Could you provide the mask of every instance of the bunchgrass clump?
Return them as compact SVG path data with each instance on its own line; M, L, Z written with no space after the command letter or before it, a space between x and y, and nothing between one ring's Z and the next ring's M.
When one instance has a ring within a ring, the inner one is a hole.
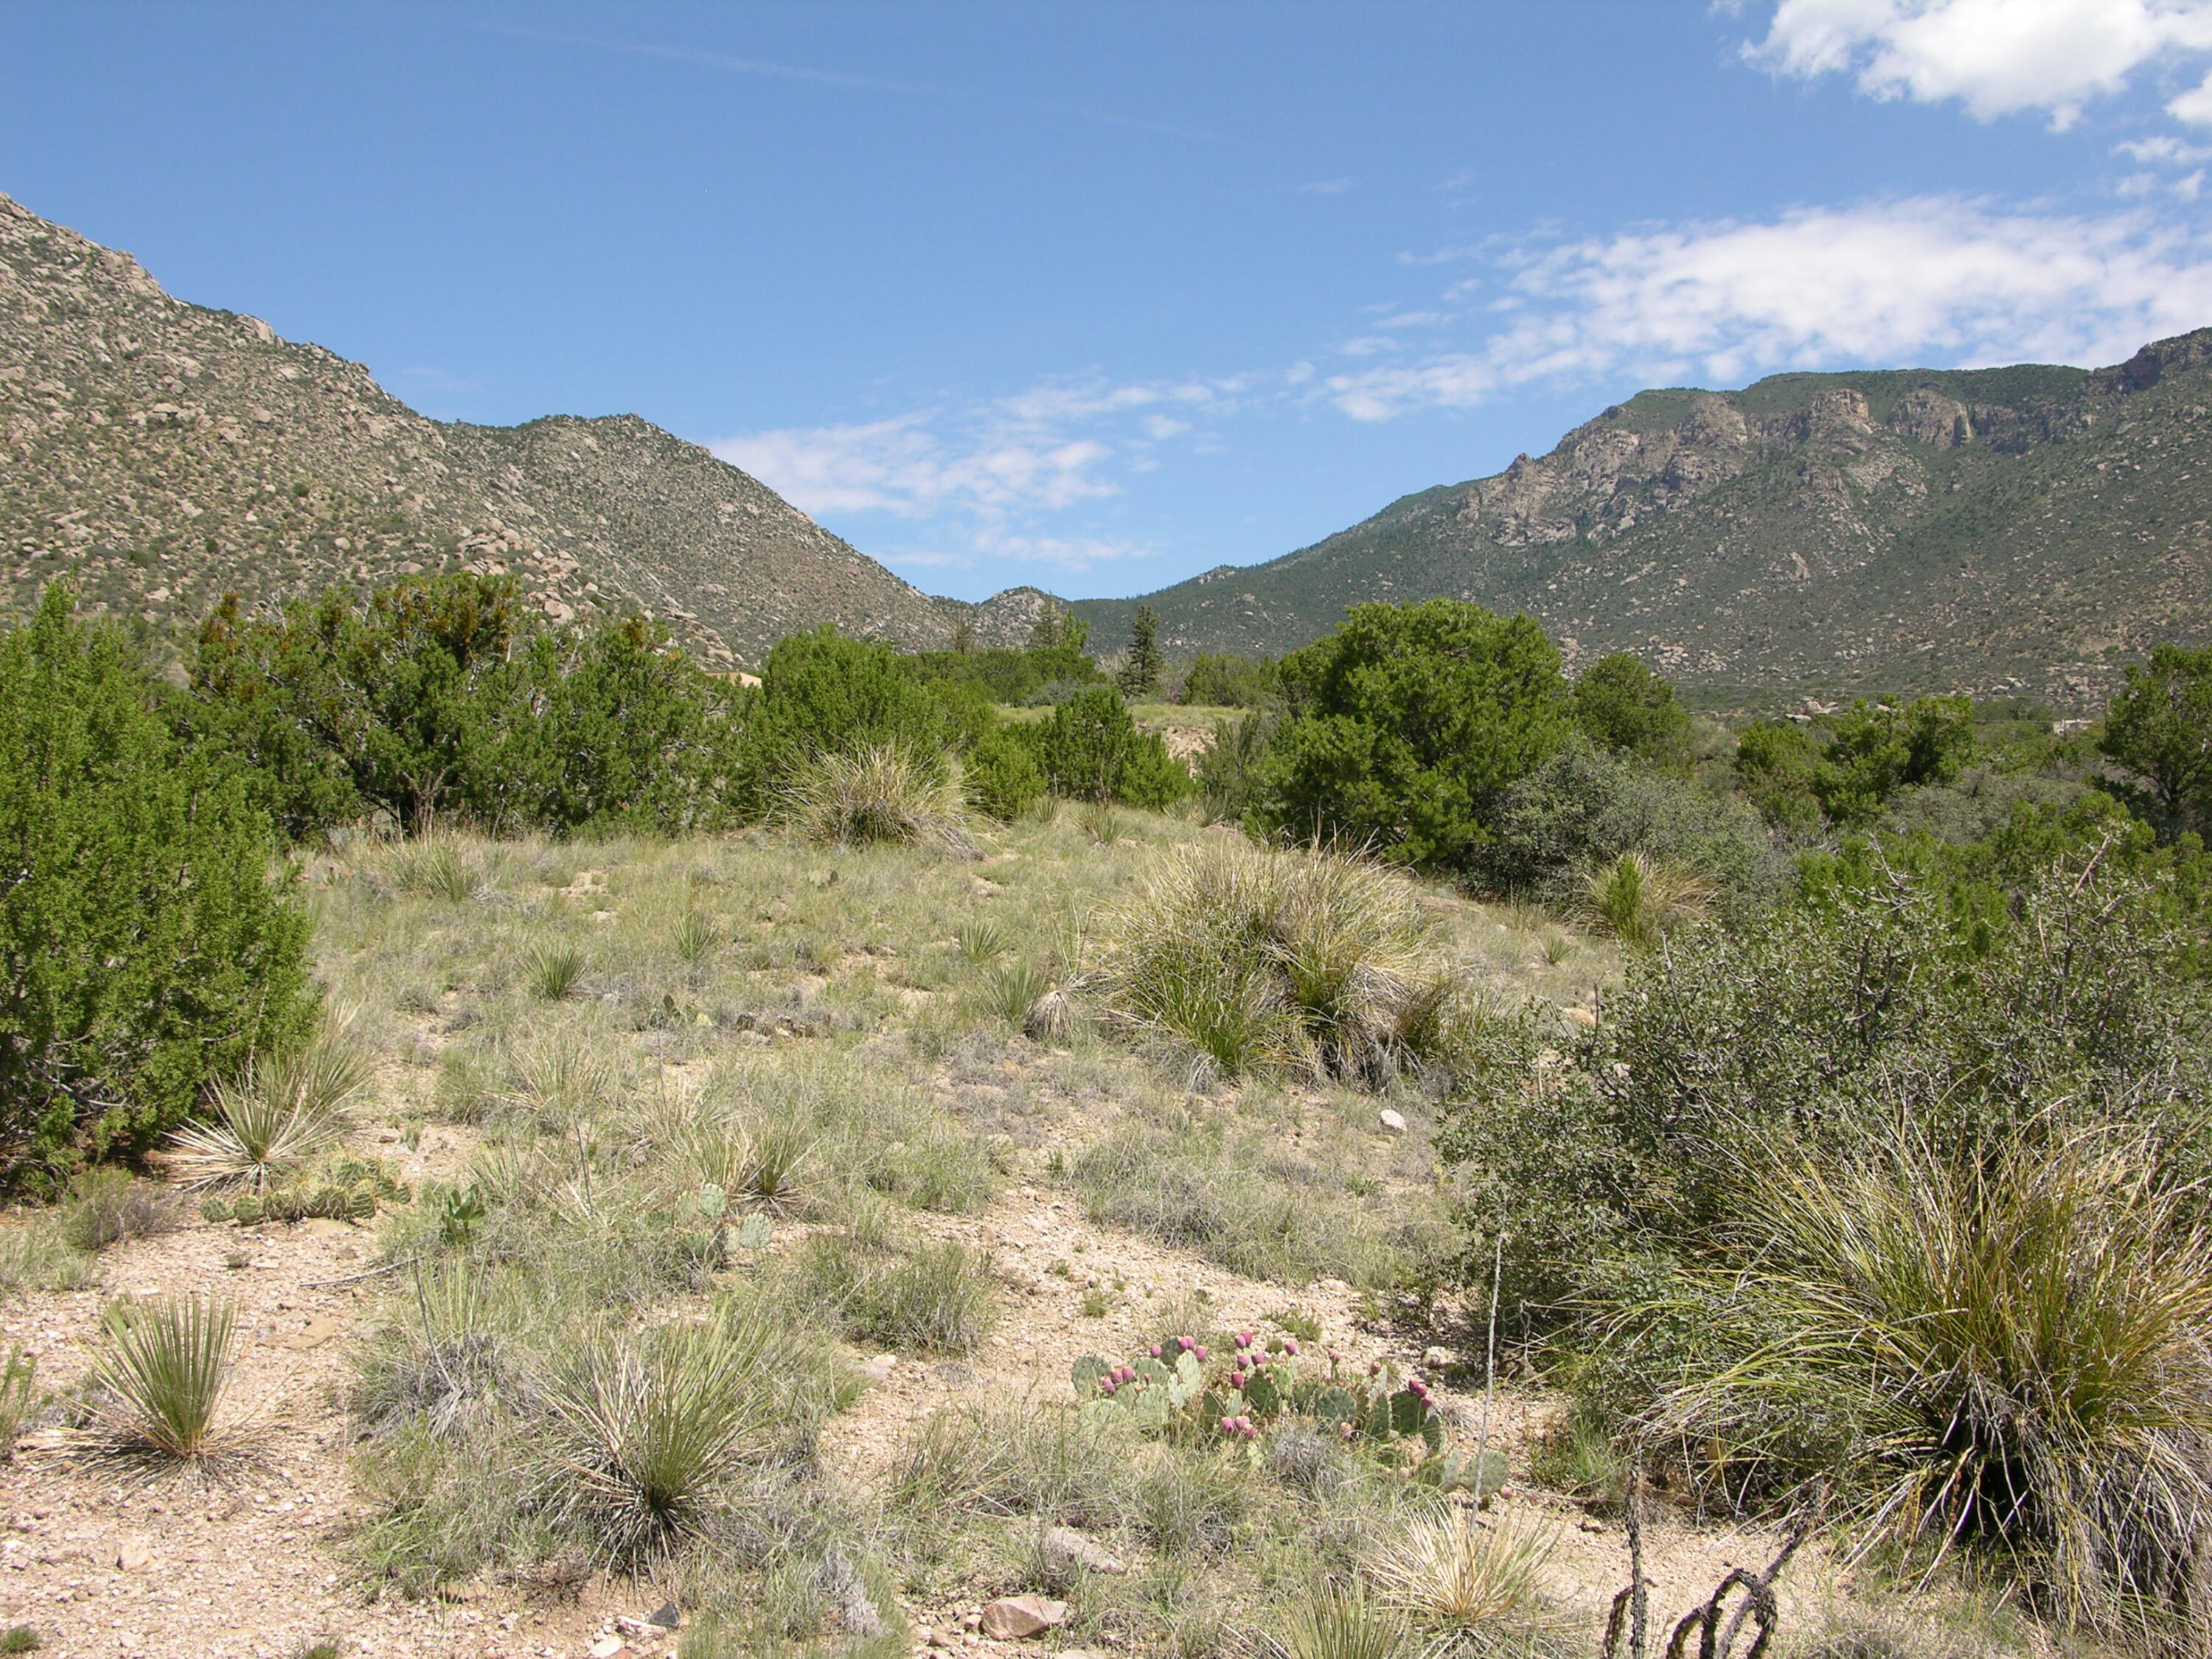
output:
M1559 1540L1557 1527L1517 1518L1484 1518L1471 1509L1449 1508L1411 1521L1393 1534L1370 1559L1370 1570L1386 1603L1424 1626L1470 1633L1531 1626L1540 1615L1540 1575Z
M1583 918L1593 927L1613 936L1627 947L1650 949L1675 928L1704 921L1711 913L1717 890L1712 882L1686 868L1656 860L1640 851L1630 850L1587 872L1583 878L1580 908Z
M993 922L985 921L963 924L956 932L956 944L962 956L971 963L982 964L1004 955L1012 948L1006 929Z
M705 960L720 942L720 931L712 920L698 911L687 910L678 923L673 941L676 952L679 958L688 963L696 964Z
M1377 1085L1406 1066L1450 1048L1463 996L1460 978L1436 945L1416 888L1401 874L1351 854L1330 848L1276 849L1213 838L1168 854L1154 865L1140 893L1106 918L1097 981L1109 1010L1131 1028L1169 1036L1226 1074L1266 1068Z
M1651 1422L1672 1443L1724 1445L1729 1462L1707 1473L1738 1490L1784 1491L1812 1478L1832 1479L1859 1534L1938 1553L1963 1544L1996 1551L2064 1618L2117 1630L2145 1629L2201 1650L2211 1619L2194 1588L2212 1527L2212 1243L2194 1194L2166 1178L2138 1135L2113 1129L2065 1135L2051 1127L1996 1147L1938 1147L1907 1131L1846 1161L1790 1163L1763 1172L1746 1194L1741 1243L1759 1270L1710 1283L1686 1273L1681 1303L1624 1316L1622 1333L1695 1309L1717 1338L1693 1348L1688 1380L1662 1399Z
M1050 975L1033 963L1016 962L1000 965L989 978L987 988L988 1001L992 1012L1018 1031L1025 1029L1037 1004L1053 988Z
M1359 1583L1325 1584L1291 1614L1281 1635L1268 1644L1282 1659L1400 1659L1413 1649L1413 1633L1403 1613L1372 1600Z
M71 1201L63 1215L62 1237L76 1250L90 1254L132 1239L163 1236L186 1225L188 1215L174 1192L156 1183L135 1178L127 1171L106 1166L86 1170L73 1182Z
M828 1311L852 1339L907 1352L962 1355L978 1349L995 1322L994 1285L987 1257L955 1241L921 1244L910 1250L884 1248L877 1239L848 1234L821 1234L808 1241L797 1262L799 1294Z
M420 893L456 904L471 899L477 886L477 877L461 843L450 835L434 832L404 842L392 853L389 866L394 883L402 891Z
M933 847L968 855L977 850L969 832L965 798L958 778L939 764L898 745L883 745L821 756L800 772L784 793L783 811L788 821L811 841L843 846L888 843Z
M349 1128L349 1104L366 1089L374 1076L374 1057L335 1027L296 1055L257 1060L241 1079L217 1086L215 1101L216 1121L188 1125L172 1134L171 1172L189 1189L244 1185L263 1191L338 1145Z
M118 1302L111 1305L106 1322L112 1346L93 1368L90 1410L96 1439L111 1449L185 1462L201 1460L217 1449L216 1417L228 1374L235 1321L228 1305L187 1295L147 1303Z

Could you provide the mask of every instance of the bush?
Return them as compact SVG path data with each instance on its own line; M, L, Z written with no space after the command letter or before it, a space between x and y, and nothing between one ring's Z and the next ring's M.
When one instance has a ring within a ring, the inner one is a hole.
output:
M1957 775L1974 750L1971 700L1960 697L1924 697L1902 708L1859 701L1835 720L1824 747L1807 728L1788 722L1757 721L1741 735L1735 764L1739 786L1771 822L1802 830L1825 823L1859 829L1876 822L1891 797L1907 788L1946 781Z
M915 755L935 756L943 747L946 733L945 708L887 645L842 636L828 624L818 630L787 636L773 648L763 669L763 684L744 742L749 787L758 793L752 810L763 813L772 806L776 794L811 762L821 756L896 746Z
M1275 664L1266 660L1255 660L1228 653L1201 653L1192 659L1185 671L1176 701L1183 705L1258 708L1271 700L1278 691Z
M1537 1009L1476 1023L1463 1097L1449 1109L1440 1140L1448 1158L1466 1165L1465 1221L1486 1241L1494 1227L1508 1233L1509 1307L1542 1324L1647 1262L1696 1255L1733 1213L1739 1165L1773 1146L1843 1157L1904 1115L1946 1146L1997 1146L2051 1101L2070 1100L2077 1117L2137 1122L2159 1137L2160 1156L2192 1178L2212 1167L2195 1103L2212 1097L2212 990L2175 972L2191 936L2172 924L2161 881L2114 868L2094 854L2039 872L2001 923L1952 909L1940 884L1881 868L1729 932L1700 928L1629 964L1627 983L1595 1031L1565 1032Z
M1664 866L1678 866L1712 884L1718 909L1741 917L1778 895L1782 866L1758 813L1739 800L1715 798L1686 781L1602 751L1578 738L1503 793L1495 812L1494 839L1483 853L1479 873L1499 891L1560 903L1574 903L1584 874L1634 852Z
M1039 759L1041 731L1032 726L1001 726L977 740L966 757L962 783L969 801L975 809L1002 823L1012 823L1044 797L1048 787Z
M2130 667L2124 688L2112 699L2101 744L2104 752L2145 781L2158 814L2172 829L2192 827L2212 833L2212 647L2193 650L2166 644L2154 648L2148 665Z
M1166 854L1148 872L1142 891L1103 921L1097 984L1107 1009L1128 1028L1169 1036L1226 1073L1267 1068L1376 1085L1407 1066L1449 1050L1462 989L1440 952L1412 884L1398 873L1342 853L1322 849L1282 851L1218 839Z
M1632 757L1648 765L1671 771L1686 769L1692 759L1692 721L1668 682L1652 672L1633 653L1620 653L1595 660L1574 682L1571 717L1577 727L1601 750Z
M120 1169L106 1168L85 1171L72 1184L72 1202L63 1224L64 1238L76 1250L91 1254L131 1239L167 1235L186 1225L187 1214L174 1192L155 1182L137 1179Z
M976 850L968 834L961 784L941 770L941 763L892 745L873 745L848 753L823 754L803 768L784 793L784 813L810 839L843 846L886 843L933 846L970 854Z
M161 714L163 698L117 630L76 622L67 590L52 587L30 625L0 639L0 863L9 872L0 908L0 1179L49 1179L82 1153L143 1146L187 1115L216 1078L237 1073L255 1053L284 1054L303 1039L313 1012L306 969L307 917L270 869L274 847L266 819L251 807L238 766L209 751L180 744Z
M1101 686L1082 691L1060 705L1042 724L1038 743L1042 769L1053 793L1067 799L1096 801L1118 800L1155 810L1166 806L1194 788L1189 771L1169 754L1160 736L1140 732L1118 693Z
M1571 706L1558 652L1528 617L1504 619L1469 603L1437 599L1410 605L1356 605L1339 632L1285 658L1279 666L1287 716L1260 766L1256 826L1299 836L1336 835L1395 860L1462 870L1473 868L1489 840L1495 795L1538 767L1567 740Z

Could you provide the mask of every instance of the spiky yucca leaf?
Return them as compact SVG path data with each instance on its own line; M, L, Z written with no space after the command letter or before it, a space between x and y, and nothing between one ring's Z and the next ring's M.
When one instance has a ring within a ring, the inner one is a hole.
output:
M187 1188L247 1185L260 1192L337 1145L347 1131L349 1103L366 1088L374 1076L374 1056L335 1027L296 1055L255 1060L244 1078L217 1086L215 1101L216 1121L189 1124L173 1133L171 1170Z
M115 1304L107 1321L112 1347L94 1367L93 1413L99 1437L116 1449L148 1452L180 1460L199 1459L216 1449L215 1418L228 1377L234 1321L229 1307L196 1297L179 1297L142 1304Z
M2175 1188L2136 1133L2106 1128L2085 1133L2022 1133L2002 1148L1937 1148L1906 1130L1844 1166L1798 1162L1764 1173L1747 1194L1744 1243L1759 1270L1705 1290L1700 1305L1722 1335L1697 1373L1663 1401L1656 1422L1667 1432L1724 1446L1734 1467L1778 1483L1826 1474L1854 1500L1860 1534L1940 1548L1973 1540L2010 1553L2069 1615L2099 1622L2180 1621L2199 1651L2212 1626L2195 1577L2212 1543L2212 1243L2193 1194Z
M1291 1616L1280 1637L1267 1643L1280 1659L1396 1659L1413 1646L1413 1632L1401 1612L1374 1603L1358 1584L1327 1584Z
M1650 948L1674 928L1705 920L1710 914L1716 890L1712 882L1686 869L1632 849L1584 874L1580 912L1588 922L1635 948Z
M552 1512L585 1528L607 1559L627 1565L653 1561L708 1521L719 1499L763 1449L777 1410L763 1360L773 1340L761 1322L726 1322L708 1326L674 1325L585 1347L544 1386L538 1473Z

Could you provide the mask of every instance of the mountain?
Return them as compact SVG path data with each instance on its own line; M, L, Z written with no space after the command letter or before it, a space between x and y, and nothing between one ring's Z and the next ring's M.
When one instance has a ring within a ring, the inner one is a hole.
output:
M2212 329L2152 343L2123 364L2094 372L2052 366L1775 375L1737 392L1647 390L1571 432L1547 456L1518 458L1502 474L1407 495L1363 523L1258 567L1222 567L1150 596L1167 650L1279 653L1328 632L1352 603L1449 595L1537 617L1575 662L1632 650L1707 705L1771 706L1801 696L1935 690L2026 691L2070 708L2094 704L2156 642L2212 643ZM1079 603L1105 648L1125 640L1134 599Z
M48 580L70 575L89 608L169 628L191 623L227 589L264 600L458 567L515 576L534 605L560 622L634 608L656 615L711 668L756 665L777 637L823 622L915 648L945 645L963 616L986 642L1025 641L1035 602L1017 592L976 607L926 595L814 523L756 479L633 415L588 419L555 416L507 428L428 420L380 389L365 368L316 345L286 343L259 319L175 301L129 254L103 248L0 196L0 615L26 612Z

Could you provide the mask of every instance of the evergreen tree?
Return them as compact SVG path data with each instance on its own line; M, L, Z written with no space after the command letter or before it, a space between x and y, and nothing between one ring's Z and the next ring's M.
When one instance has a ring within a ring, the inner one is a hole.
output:
M1139 605L1133 616L1132 641L1124 665L1117 677L1117 684L1125 698L1139 702L1158 695L1162 665L1161 653L1157 641L1158 617L1150 606Z

